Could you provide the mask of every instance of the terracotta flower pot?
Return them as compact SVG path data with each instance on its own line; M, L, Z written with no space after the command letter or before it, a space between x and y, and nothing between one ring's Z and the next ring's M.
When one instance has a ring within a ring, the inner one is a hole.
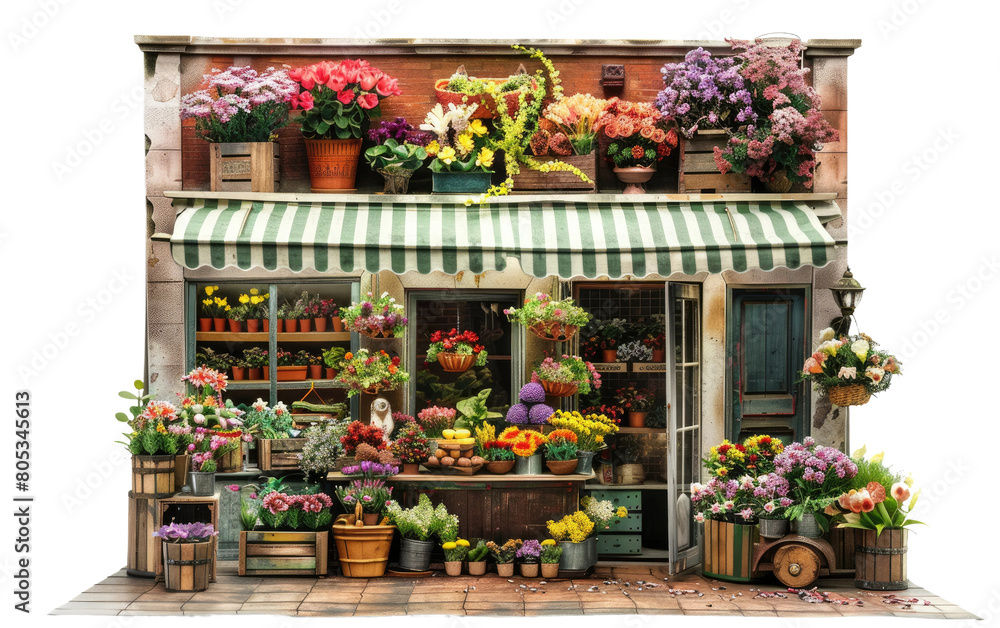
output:
M362 139L340 139L312 140L306 139L305 143L310 175L311 192L349 191L354 190L359 158L361 151Z
M515 460L501 460L497 461L486 462L485 468L488 473L499 475L505 474L511 471L515 464Z
M331 320L334 332L340 333L344 331L344 324L342 319L338 316L334 316Z
M362 518L363 524L366 526L372 526L377 525L381 519L380 513L363 513Z
M324 316L324 318L314 318L313 323L314 327L317 332L325 332L327 329L327 320Z
M216 333L221 333L225 332L226 328L226 323L227 319L221 317L217 317L212 319L213 324L213 328Z
M308 371L309 373L308 377L313 380L322 379L323 377L323 371L324 367L321 365L309 365Z
M258 333L260 330L260 319L249 319L246 321L247 329L248 333Z
M402 470L400 475L417 475L419 472L419 463L402 463Z
M242 322L231 319L228 319L228 325L230 333L240 333L242 330Z
M199 331L202 332L212 332L212 318L202 317L198 319Z
M665 363L666 359L665 349L653 349L652 354L652 363Z
M292 333L297 331L297 325L298 321L295 319L284 319L284 331L288 333ZM279 327L279 333L281 330Z
M645 427L645 420L649 412L632 412L631 410L628 414L628 426L634 428L640 428Z
M328 368L325 368L325 379L334 379L336 376L337 372L335 369L326 367Z
M615 363L617 359L617 349L606 349L602 351L602 359L604 363Z
M299 326L299 330L304 333L312 332L312 319L302 319L298 321Z
M546 466L551 473L557 475L565 475L575 473L578 461L577 459L576 459L562 461L558 460L552 460L546 461Z
M541 382L543 388L547 394L556 397L568 397L576 394L578 387L577 383L570 383L554 382L543 380Z
M264 379L263 370L261 367L249 367L248 370L248 379L253 380L259 380Z
M238 367L234 366L232 369L234 381L241 381L246 379L247 371L246 367Z
M454 353L439 352L437 355L437 361L442 367L444 371L449 372L461 373L469 369L477 357L473 355L461 355Z

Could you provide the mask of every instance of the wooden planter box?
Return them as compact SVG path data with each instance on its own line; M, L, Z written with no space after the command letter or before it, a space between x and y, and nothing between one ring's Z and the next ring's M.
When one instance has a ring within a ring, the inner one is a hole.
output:
M514 192L546 190L568 190L591 191L596 190L597 172L597 150L588 155L561 156L551 155L535 158L535 160L543 163L553 160L558 160L579 168L591 180L588 184L571 172L562 171L550 172L543 172L529 169L526 165L522 165L519 173L513 176Z
M239 442L237 448L218 459L217 464L217 469L218 473L234 473L243 471L243 451L242 442Z
M263 575L306 575L325 576L328 572L328 554L329 530L314 532L240 531L238 574L242 576Z
M714 147L724 148L728 138L726 132L721 130L696 131L695 137L688 139L681 136L680 143L678 189L679 193L750 193L750 177L745 174L723 174L719 172L714 160Z
M704 525L704 549L703 572L705 576L735 582L750 582L752 578L752 562L754 551L754 545L760 541L759 532L757 525L745 525L711 520L707 520Z
M151 535L158 529L158 499L136 496L135 492L129 491L127 543L127 574L134 576L147 577L151 578L155 576L160 551L158 538Z
M260 471L272 471L295 470L299 469L299 463L298 456L302 451L307 439L303 438L287 438L283 439L257 439L258 461Z
M855 566L855 586L869 590L902 590L908 588L907 569L907 543L908 531L904 528L898 529L884 529L880 535L870 530L857 530L855 539L856 543Z
M279 146L277 142L248 142L244 143L210 143L210 190L215 191L233 191L274 192L278 190L279 175Z

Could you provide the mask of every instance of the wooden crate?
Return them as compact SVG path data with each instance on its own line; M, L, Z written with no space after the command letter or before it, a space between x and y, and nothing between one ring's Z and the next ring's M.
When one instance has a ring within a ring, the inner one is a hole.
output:
M723 174L719 172L714 160L714 146L725 147L727 140L727 132L720 130L698 130L692 139L681 138L680 145L678 188L679 193L750 193L750 177L744 174L727 173Z
M558 160L579 168L591 181L586 183L573 173L564 171L544 172L529 169L526 165L522 164L519 173L513 176L514 188L515 193L519 192L547 190L563 190L592 191L596 189L597 173L597 150L588 155L559 156L553 155L534 158L535 160L543 163L554 160Z
M287 438L283 439L257 439L258 463L260 471L290 471L299 469L299 463L298 456L302 451L307 439L303 438Z
M277 142L247 142L243 143L210 143L210 190L215 191L237 191L270 192L278 191L278 184L280 180L279 167L279 146Z
M130 490L129 495L127 541L128 545L127 564L127 573L133 576L148 577L153 578L155 574L160 550L159 539L152 536L153 532L158 529L157 520L158 500L154 498L138 497Z
M705 576L735 582L748 582L752 580L752 564L755 544L760 541L759 532L757 525L746 525L710 520L705 520L703 572Z
M155 517L154 524L156 529L171 522L167 518L167 511L173 506L205 506L209 513L209 520L204 523L211 523L216 531L219 531L219 498L214 496L196 496L189 494L179 494L173 497L157 500L154 507ZM162 541L157 537L150 540L153 541L155 556L155 565L153 571L158 582L164 575L164 568L162 560ZM210 581L215 583L217 576L217 551L213 551L210 573ZM190 521L180 521L185 524Z
M329 530L314 532L240 531L238 572L239 576L266 575L305 575L326 576L328 571L328 554Z

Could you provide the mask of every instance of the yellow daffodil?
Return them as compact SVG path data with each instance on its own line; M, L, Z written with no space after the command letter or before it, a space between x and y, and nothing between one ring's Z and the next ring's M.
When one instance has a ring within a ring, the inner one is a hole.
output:
M205 290L206 294L206 295L211 296L217 288L213 286L206 286Z
M231 306L227 305L225 307L225 311L228 312L232 310Z
M446 165L451 165L454 161L456 157L456 153L454 149L450 147L444 147L438 152L437 157L441 161Z
M475 147L474 139L471 131L467 130L457 137L457 143L460 154L466 155L472 152Z
M211 306L213 304L213 300L211 298L207 298L203 300L202 303L207 306Z
M440 147L439 143L435 140L430 141L425 148L427 155L432 157L438 154Z
M488 131L480 119L474 119L469 122L468 131L477 136L482 136L487 135Z
M245 304L250 302L250 297L246 294L241 294L239 297L239 301L241 304Z
M481 167L488 168L492 167L494 159L494 151L484 147L481 149L477 158L476 165Z

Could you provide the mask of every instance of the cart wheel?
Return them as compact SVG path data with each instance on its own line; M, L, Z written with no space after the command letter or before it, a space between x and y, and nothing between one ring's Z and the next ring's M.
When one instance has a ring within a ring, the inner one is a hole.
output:
M819 574L820 560L814 549L798 544L789 544L779 548L775 553L773 561L773 573L781 583L791 588L803 588L808 586L816 580Z

